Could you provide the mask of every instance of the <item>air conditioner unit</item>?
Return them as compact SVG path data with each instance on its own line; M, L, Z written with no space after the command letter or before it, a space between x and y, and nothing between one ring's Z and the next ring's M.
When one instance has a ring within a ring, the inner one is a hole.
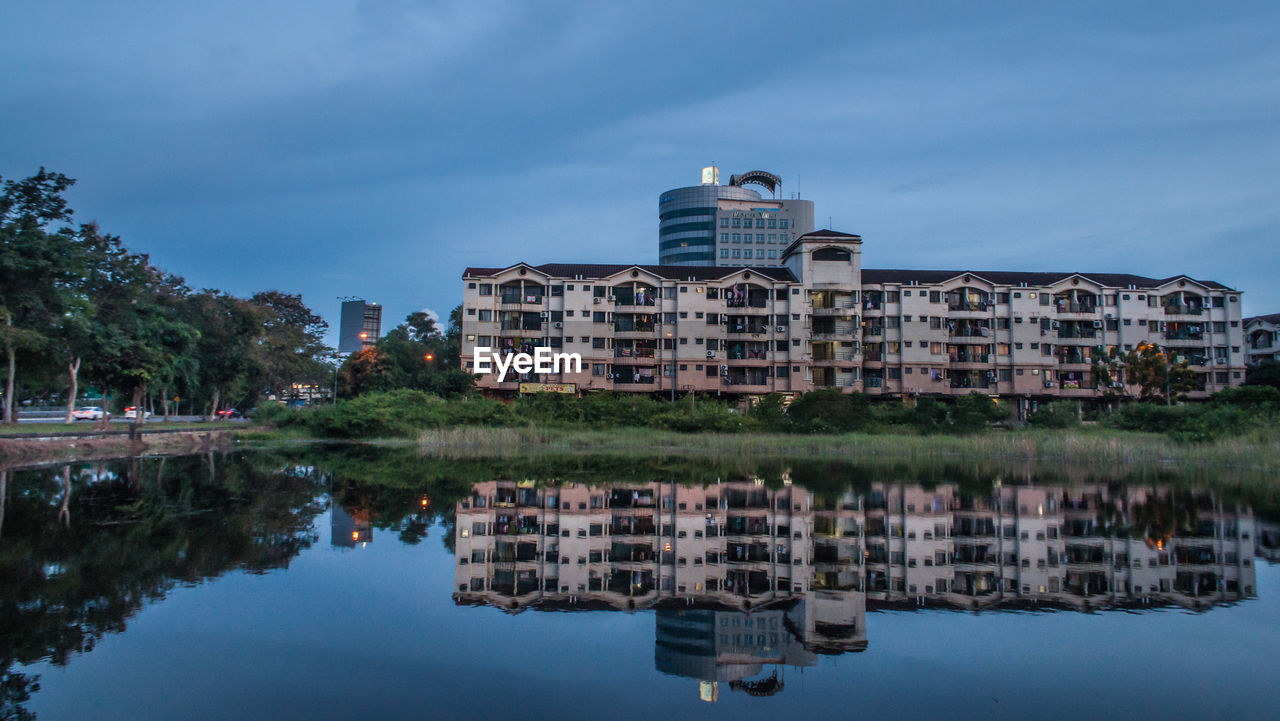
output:
M1051 380L1045 380L1044 383L1044 387L1047 388L1054 388L1055 386L1054 382Z
M616 298L614 295L610 295L606 297L609 302L616 302Z
M706 358L711 359L716 357L716 352L714 351L706 351Z
M548 320L550 316L549 311L541 311L540 313L540 317L543 321Z
M729 368L727 365L721 365L720 368L723 373L727 373L727 372Z
M720 321L721 325L728 325L729 323L727 317L722 317Z
M600 304L603 300L599 297L594 297L593 299L593 303L596 304Z
M612 380L615 374L609 373L605 376L607 380Z
M1100 329L1104 326L1101 320L1092 320L1092 327L1096 329Z
M563 328L563 323L561 322L554 322L554 327L558 329Z
M779 333L785 333L787 330L787 326L779 325L775 327L775 331Z
M1057 329L1061 326L1058 320L1052 320L1050 324L1051 328L1053 329Z

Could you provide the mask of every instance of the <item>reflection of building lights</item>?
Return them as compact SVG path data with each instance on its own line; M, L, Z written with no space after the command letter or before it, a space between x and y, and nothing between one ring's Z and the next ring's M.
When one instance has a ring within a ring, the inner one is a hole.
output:
M670 552L672 550L672 546L670 542L665 543L665 550L666 552Z
M357 531L353 531L351 535L353 541L359 540L359 532Z
M429 505L429 498L425 497L424 496L421 500L421 506L425 508Z
M368 333L366 332L362 332L359 334L359 338L363 340L368 338Z

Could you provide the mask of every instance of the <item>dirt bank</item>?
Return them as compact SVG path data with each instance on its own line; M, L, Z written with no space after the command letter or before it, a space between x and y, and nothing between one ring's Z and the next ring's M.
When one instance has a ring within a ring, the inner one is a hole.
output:
M171 431L144 433L135 438L119 433L88 433L40 437L0 438L0 468L11 468L63 461L88 461L148 454L174 454L201 453L213 450L225 450L231 446L233 433L238 429Z

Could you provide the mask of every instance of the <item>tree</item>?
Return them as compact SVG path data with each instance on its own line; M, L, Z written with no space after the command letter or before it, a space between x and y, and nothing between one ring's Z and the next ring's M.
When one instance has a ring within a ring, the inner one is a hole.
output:
M49 341L49 330L62 310L65 289L70 277L70 265L76 255L72 250L71 231L66 227L50 230L52 224L68 220L73 212L62 195L75 181L59 173L51 173L42 168L34 176L18 181L5 181L0 196L0 317L7 368L4 402L5 423L16 424L15 405L16 383L19 353L42 349Z
M385 352L376 345L359 351L349 356L339 369L339 389L341 394L347 396L356 396L368 392L392 389L392 362Z
M1245 385L1256 386L1269 386L1280 389L1280 361L1272 360L1264 360L1256 365L1248 368L1246 372Z
M297 383L318 384L329 377L333 370L323 361L331 351L322 340L329 325L302 302L301 296L272 290L260 292L251 297L249 302L263 313L263 324L254 355L257 366L255 379L257 390L280 397L284 395Z
M96 299L98 310L93 326L95 354L93 365L94 374L104 381L104 389L114 387L131 391L133 406L138 407L137 422L145 422L143 399L152 381L162 381L174 376L178 367L188 363L201 332L183 317L181 301L187 293L179 278L167 276L150 264L147 255L123 253L111 265L112 279L101 288Z
M197 383L201 390L210 394L208 420L216 420L224 397L229 398L248 391L250 378L255 371L254 354L258 347L267 313L260 307L220 291L207 289L188 297L185 310L188 321L200 331L195 348L197 367Z
M1099 387L1113 389L1118 396L1131 397L1132 389L1136 389L1140 399L1146 401L1159 401L1169 404L1185 396L1186 392L1195 387L1196 377L1186 360L1171 362L1167 351L1154 344L1144 343L1127 352L1120 352L1113 347L1104 358L1094 358L1093 371Z

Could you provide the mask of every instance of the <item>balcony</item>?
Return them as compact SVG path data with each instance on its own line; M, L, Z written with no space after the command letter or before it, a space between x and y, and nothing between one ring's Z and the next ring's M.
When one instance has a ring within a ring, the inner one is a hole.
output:
M950 354L950 363L964 363L985 364L990 362L992 354L961 351Z
M770 292L765 289L752 289L742 290L728 287L725 291L725 300L727 308L767 308Z
M1098 329L1089 326L1085 327L1067 324L1060 325L1057 336L1061 339L1095 339L1098 335Z
M656 305L657 295L656 289L646 286L635 287L629 285L625 286L619 286L609 289L615 306L645 306L650 307Z
M1164 336L1166 340L1171 342L1186 341L1194 341L1198 342L1203 340L1204 332L1204 325L1197 323L1192 324L1173 322L1168 322L1165 326Z
M1078 352L1063 352L1058 355L1059 363L1072 365L1087 364L1092 364L1092 359L1091 354Z
M1177 304L1164 305L1164 311L1166 315L1176 315L1199 316L1203 314L1204 310L1202 306L1196 306Z
M1055 299L1054 307L1058 313L1071 314L1096 314L1098 307L1096 300L1085 301L1079 300L1073 300L1065 298Z
M953 322L949 321L947 324L949 335L953 337L991 337L992 333L992 329L988 326L983 324L962 322Z

